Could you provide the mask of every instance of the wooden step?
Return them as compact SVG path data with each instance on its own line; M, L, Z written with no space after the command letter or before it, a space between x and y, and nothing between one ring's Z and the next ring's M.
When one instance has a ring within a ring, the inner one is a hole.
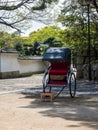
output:
M50 101L52 102L54 98L54 94L53 93L45 92L46 93L41 93L41 101ZM49 99L50 99L51 100L49 100Z

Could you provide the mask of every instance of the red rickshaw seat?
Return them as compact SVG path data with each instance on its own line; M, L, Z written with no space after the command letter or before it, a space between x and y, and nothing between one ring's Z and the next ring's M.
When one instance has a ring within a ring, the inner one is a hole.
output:
M67 75L68 71L69 64L66 62L53 62L51 65L50 70L49 74L50 72L50 75Z

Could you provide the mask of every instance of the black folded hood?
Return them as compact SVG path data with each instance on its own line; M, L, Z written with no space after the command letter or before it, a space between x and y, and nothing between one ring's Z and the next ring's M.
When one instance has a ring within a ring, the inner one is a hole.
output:
M71 61L71 50L69 48L61 47L52 47L48 49L47 50L44 54L43 56L43 60L52 62L53 61L65 61L70 63Z

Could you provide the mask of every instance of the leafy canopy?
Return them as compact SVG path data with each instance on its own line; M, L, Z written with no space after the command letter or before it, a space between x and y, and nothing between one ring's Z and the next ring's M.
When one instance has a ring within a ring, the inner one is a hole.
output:
M68 0L70 1L65 0L63 5L64 5L62 10L61 11L60 15L58 17L57 21L62 23L63 26L65 26L65 40L66 44L74 49L79 50L87 49L88 45L88 19L87 4L85 4L84 6L83 1L79 0ZM90 30L91 36L90 38L92 46L93 46L93 45L97 39L98 35L97 37L98 31L98 14L96 10L95 1L93 0L93 1L90 5Z

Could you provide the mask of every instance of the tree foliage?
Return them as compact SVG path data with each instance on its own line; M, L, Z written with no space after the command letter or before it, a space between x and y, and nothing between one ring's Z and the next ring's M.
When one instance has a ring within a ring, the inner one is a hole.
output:
M1 32L0 35L1 39L0 40L0 48L4 49L11 48L16 49L19 53L21 55L33 55L33 52L35 56L34 50L34 46L36 42L40 43L40 44L36 49L36 55L42 55L43 53L47 48L48 47L52 47L56 46L60 47L64 45L64 43L62 42L60 33L61 29L56 26L49 26L51 27L46 27L30 33L29 37L21 37L19 34L15 33L11 34L11 35L7 33ZM6 45L5 43L4 41L6 41ZM43 51L40 50L42 49Z
M62 24L63 25L67 27L78 27L76 26L83 28L84 28L85 25L88 21L87 17L88 17L87 7L86 3L84 6L83 1L79 0L68 0L70 1L65 0L64 4L62 5L64 5L62 11L61 9L61 13L58 18L58 22L59 20ZM90 16L91 22L98 22L98 14L93 6L93 8L92 8L91 6L90 11Z
M50 37L55 37L56 39L60 39L59 34L60 28L59 28L56 26L52 26L48 27L47 25L47 27L40 29L35 32L35 31L30 33L29 37L32 43L35 43L37 41L43 42L49 38Z
M68 0L70 1L65 0L63 8L61 11L61 13L58 18L57 21L61 22L64 27L65 25L65 32L62 33L65 33L65 38L64 38L67 45L77 50L80 50L87 49L88 39L88 17L87 6L86 4L84 5L83 1L79 0ZM93 7L95 7L94 3L91 3L90 6L90 23L91 39L91 44L93 45L95 41L96 41L98 36L97 37L98 31L98 13L96 12L96 8Z

